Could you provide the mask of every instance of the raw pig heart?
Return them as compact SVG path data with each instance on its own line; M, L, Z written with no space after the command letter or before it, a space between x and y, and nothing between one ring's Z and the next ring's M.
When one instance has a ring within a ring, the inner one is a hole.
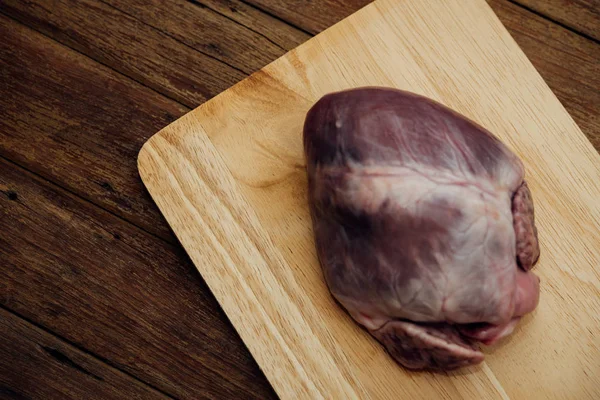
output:
M512 152L488 131L437 102L411 93L386 88L359 88L326 95L310 109L303 128L309 187L309 198L318 256L330 291L356 321L370 331L399 363L409 368L449 369L481 362L484 355L475 347L477 342L490 344L511 333L519 319L538 305L539 280L530 270L540 256L532 198L524 177L524 165Z

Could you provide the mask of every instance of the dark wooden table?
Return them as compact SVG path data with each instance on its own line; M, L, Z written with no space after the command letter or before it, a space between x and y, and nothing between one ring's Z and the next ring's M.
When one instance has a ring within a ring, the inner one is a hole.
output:
M0 0L0 397L21 399L88 398L275 398L275 394L144 189L136 170L136 156L141 146L154 132L364 5L369 0ZM491 6L595 147L600 150L600 0L488 0Z

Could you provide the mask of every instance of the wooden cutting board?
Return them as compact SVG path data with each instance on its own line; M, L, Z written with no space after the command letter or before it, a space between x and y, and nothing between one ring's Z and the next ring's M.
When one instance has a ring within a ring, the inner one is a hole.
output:
M379 0L339 23L157 133L143 148L139 157L139 171L149 191L279 396L285 399L414 399L425 398L506 399L585 399L600 398L600 157L493 13L484 0ZM389 86L413 91L442 102L493 131L523 159L535 201L542 251L541 260L535 269L542 282L541 302L536 312L524 318L511 338L484 350L487 359L482 365L449 373L408 372L395 364L378 343L362 330L334 303L326 288L315 254L306 199L306 179L301 141L304 114L317 99L328 92L365 85Z

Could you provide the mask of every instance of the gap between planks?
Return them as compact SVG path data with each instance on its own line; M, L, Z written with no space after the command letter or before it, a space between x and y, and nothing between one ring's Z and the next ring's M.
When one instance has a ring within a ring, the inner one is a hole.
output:
M241 26L262 37L280 49L285 52L289 50L283 47L271 39L267 36L256 30L246 25L239 22L227 15L222 13L215 9L205 4L198 0L184 0L196 6L200 6L204 7L229 20ZM243 3L256 10L260 11L259 9L241 1ZM289 24L288 25L293 27L293 25ZM282 22L286 22L279 20Z
M105 366L107 369L115 371L132 379L170 399L178 399L151 384L128 372L121 369L113 364L108 360L92 352L85 348L81 347L41 325L23 316L17 312L9 308L2 304L0 304L0 308L10 314L26 323L29 327L29 329L33 330L37 329L45 333L50 335L57 340L67 346L71 347L95 360Z
M525 4L520 3L518 0L504 0L515 5L525 10L549 21L567 30L580 36L597 44L600 44L600 40L597 39L588 34L577 29L565 23L561 22L554 18L552 16L537 10ZM565 7L569 7L566 4Z

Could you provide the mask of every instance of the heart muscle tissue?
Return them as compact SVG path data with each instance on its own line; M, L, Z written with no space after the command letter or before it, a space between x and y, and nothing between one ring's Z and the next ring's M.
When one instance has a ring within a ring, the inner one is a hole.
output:
M526 182L523 163L510 149L484 128L437 102L415 94L394 89L369 87L347 90L326 95L311 108L306 117L303 140L307 165L309 202L318 258L328 287L332 295L351 316L382 344L397 362L410 369L450 369L480 363L484 357L477 343L489 345L512 333L520 318L537 307L539 295L539 278L530 271L540 254L531 193Z

